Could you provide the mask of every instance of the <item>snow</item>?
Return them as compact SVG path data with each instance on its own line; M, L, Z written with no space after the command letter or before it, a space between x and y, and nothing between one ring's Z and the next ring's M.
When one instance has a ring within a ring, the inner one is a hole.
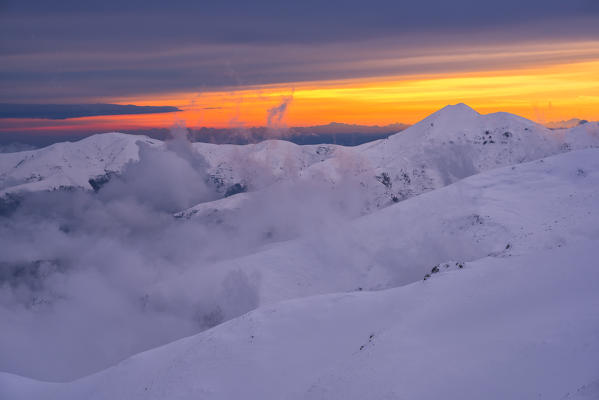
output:
M599 122L588 122L569 129L565 129L557 131L556 134L561 136L567 148L575 150L584 148L595 147L599 147Z
M507 113L481 115L463 103L442 109L402 132L384 139L349 148L333 145L316 145L300 146L287 141L271 140L249 145L216 145L204 143L193 143L194 150L205 158L208 164L208 173L222 185L222 191L236 183L244 184L252 191L267 187L275 183L299 177L311 181L316 180L335 184L348 177L359 179L371 197L371 208L383 207L392 203L394 198L401 200L441 187L476 173L503 166L534 160L571 149L599 147L599 123L589 123L569 129L553 131L526 119ZM110 133L90 137L74 143L60 143L38 150L14 153L0 154L0 196L25 190L32 191L75 187L90 189L89 179L105 176L109 173L120 173L128 162L138 161L138 146L142 143L164 149L160 141L141 136ZM390 178L387 185L380 184L383 172Z
M215 399L250 398L271 399L398 399L409 398L428 399L451 398L474 399L559 399L599 376L597 357L599 350L599 295L597 289L599 271L585 256L598 256L596 243L585 243L552 250L542 250L523 256L480 259L462 270L442 273L431 280L385 291L324 295L282 303L257 310L205 332L141 354L103 372L66 384L44 384L5 374L0 378L5 397L17 400L41 396L47 399L188 399L194 398Z
M66 383L49 383L0 371L0 399L254 399L599 399L599 124L593 122L555 132L520 117L505 113L482 115L462 103L443 108L407 130L385 139L350 148L338 146L301 146L278 140L243 146L193 143L194 151L202 155L221 193L235 183L246 185L250 191L199 204L174 214L181 223L225 224L234 233L240 215L255 214L255 218L283 218L290 213L305 223L301 232L219 258L201 268L189 268L145 288L147 306L181 305L192 299L199 302L224 289L233 300L220 305L225 321L208 330L135 355L95 373ZM89 179L122 172L128 163L139 160L139 146L166 147L162 142L138 136L111 133L31 151L0 155L0 195L74 187L91 190ZM357 184L341 198L365 200L368 206L349 218L322 218L323 214L275 208L285 192L310 208L312 195L332 196L329 191L349 181ZM252 288L256 310L240 307L244 288ZM275 198L266 211L258 207L269 197ZM229 291L231 279L242 282Z
M238 210L242 207L244 202L248 200L250 196L248 193L238 193L238 194L213 201L201 203L180 212L174 214L175 217L180 218L188 218L195 217L210 218L216 215L221 215L225 212Z
M466 262L490 255L502 256L524 254L534 250L551 249L586 239L599 240L599 148L567 153L512 167L506 167L473 176L446 187L412 198L350 222L292 241L285 242L248 255L218 262L205 270L191 270L176 280L162 283L155 289L156 296L171 284L182 299L193 295L198 281L210 287L221 288L231 272L243 271L252 285L259 287L260 304L269 304L287 299L330 292L379 289L409 283L423 278L435 265L449 261ZM154 297L150 290L149 301Z
M139 160L139 144L143 143L150 146L160 146L162 142L142 136L135 136L118 133L106 133L91 136L74 143L67 142L59 143L37 150L12 153L5 153L0 155L0 197L10 193L17 193L23 191L36 191L75 187L80 188L93 189L88 180L111 173L119 173L128 162Z
M481 115L464 104L445 107L411 127L386 139L364 144L353 149L355 153L353 163L349 163L346 157L335 157L323 163L314 165L306 173L310 179L320 175L330 176L333 181L350 173L358 175L373 194L373 202L377 207L389 205L394 198L401 200L444 186L471 175L491 169L537 159L558 153L562 150L563 138L544 127L526 119L507 113ZM386 174L389 178L388 185L381 185L381 179L374 178Z

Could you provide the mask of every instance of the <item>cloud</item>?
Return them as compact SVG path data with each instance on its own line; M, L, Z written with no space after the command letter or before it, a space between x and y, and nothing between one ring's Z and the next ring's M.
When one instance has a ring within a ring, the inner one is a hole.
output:
M486 2L463 0L447 2L429 0L417 2L380 1L366 4L362 1L332 2L297 2L291 5L268 1L255 4L238 1L209 5L183 1L163 8L160 3L144 4L107 1L100 6L69 1L49 6L47 2L5 2L0 18L0 37L4 38L0 60L0 102L88 102L103 98L171 92L191 92L207 89L229 90L240 86L376 76L458 71L538 64L550 58L557 62L572 62L583 58L562 47L559 42L584 40L591 41L599 38L596 9L587 0L559 1L549 0ZM513 45L507 52L518 53L526 43L543 43L556 50L551 56L545 51L525 56L514 54L501 60L490 58L488 50L499 44ZM440 59L416 62L413 58L443 53L455 55L455 60ZM469 45L478 58L462 57ZM596 48L587 46L586 52L596 54Z
M209 4L200 4L191 0L174 2L167 7L161 2L122 2L111 0L98 4L67 1L51 5L41 0L24 3L14 0L4 3L4 31L28 31L36 40L23 37L10 48L15 52L21 44L21 51L55 42L60 46L56 50L76 47L88 47L90 37L99 48L121 48L133 45L143 48L162 49L173 43L234 44L313 44L397 36L412 32L420 33L430 31L443 32L457 29L470 32L488 26L496 28L543 22L553 23L560 20L568 29L580 31L583 27L570 24L571 20L596 16L598 9L593 0L530 0L526 2L507 0L500 2L482 2L471 0L455 0L450 3L438 0L411 2L387 0L377 0L367 4L359 0L330 1L325 3L314 0L284 4L273 0L251 3L240 0ZM87 19L85 25L73 20L72 15L102 17ZM102 29L110 22L111 30Z
M23 118L56 119L54 120L84 117L97 116L124 115L166 113L182 111L176 107L168 106L145 106L110 104L16 104L0 103L0 118Z
M10 142L6 144L2 144L0 141L0 153L9 153L18 152L37 149L36 148L36 147L32 145L24 143L18 142Z
M279 128L284 121L285 116L288 108L293 99L293 94L284 97L279 105L273 107L267 110L267 127L272 129Z
M136 353L203 330L251 310L259 304L260 275L242 270L214 268L216 262L254 253L273 243L311 235L306 251L316 251L330 258L332 268L346 268L353 255L338 241L325 240L329 226L332 230L342 221L357 216L362 208L359 182L341 182L332 187L314 182L295 180L279 183L272 166L278 162L291 172L299 161L288 149L294 146L283 142L272 143L276 151L264 152L264 157L233 158L252 197L240 209L196 219L174 218L173 212L224 196L217 189L218 182L207 173L205 160L186 139L187 130L181 124L173 128L172 137L160 148L140 147L140 162L129 164L120 176L113 176L96 192L76 190L24 194L17 204L0 214L0 319L3 323L0 333L0 370L48 380L68 380L102 369ZM178 280L183 272L192 272L196 279Z

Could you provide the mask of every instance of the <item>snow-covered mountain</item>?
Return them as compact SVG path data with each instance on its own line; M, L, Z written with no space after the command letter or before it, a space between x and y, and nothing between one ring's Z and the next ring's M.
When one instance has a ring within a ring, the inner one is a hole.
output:
M142 136L117 133L107 133L94 135L76 142L59 143L37 150L0 154L0 197L11 193L16 194L20 192L79 188L90 190L96 189L113 176L121 173L126 166L139 160L139 145L167 150L162 141ZM205 143L193 143L194 150L208 162L207 171L220 191L224 194L229 187L237 183L244 185L250 184L252 188L258 188L279 180L291 178L313 163L325 160L341 146L327 145L314 145L300 146L287 141L269 140L257 144L243 145L216 145Z
M280 140L242 146L171 142L113 133L20 153L0 154L1 195L24 200L0 218L0 238L7 245L0 256L0 319L7 322L0 334L0 399L193 399L259 398L264 399L449 399L574 399L599 397L599 268L599 123L552 131L522 118L504 113L482 115L462 104L446 107L399 134L359 146L300 146ZM174 191L174 203L164 191Z
M92 136L74 143L68 142L57 143L38 150L0 154L0 197L10 193L18 193L22 191L35 191L77 188L94 189L89 180L102 178L122 171L125 165L130 162L139 161L139 144L143 143L152 146L160 146L162 142L142 136L136 136L119 133L108 133Z
M258 304L271 304L288 299L326 293L389 288L420 280L436 266L452 269L487 256L504 257L526 254L530 252L557 248L589 238L599 239L599 149L588 149L559 155L516 166L510 166L479 174L362 217L314 232L309 236L271 246L244 256L220 261L206 269L189 271L172 281L163 282L148 291L148 301L152 303L154 295L162 301L164 292L177 293L169 300L178 305L183 299L192 297L197 288L196 282L202 281L202 287L221 290L232 276L243 275L248 286L258 288ZM233 317L235 310L224 311L227 318Z
M431 253L450 262L433 265L428 279L381 292L355 288L348 293L305 297L287 302L277 300L309 294L311 283L325 293L343 290L344 277L357 266L312 264L320 256L305 254L296 267L280 264L284 258L297 259L301 254L288 245L278 245L279 256L261 254L239 262L238 268L255 266L269 276L262 281L263 288L268 288L270 304L204 332L135 356L107 370L66 384L45 383L9 374L0 374L0 395L16 400L42 397L48 399L229 399L233 398L346 399L461 398L465 399L594 398L598 395L599 301L597 260L599 256L599 148L568 153L530 163L491 171L409 200L339 228L359 238L371 262L386 256L388 269L398 272Z
M536 123L508 113L482 115L462 103L442 109L402 132L385 139L350 148L334 147L324 147L317 149L318 153L331 156L306 162L300 167L287 163L285 168L261 161L262 168L253 170L249 176L265 176L264 171L278 171L287 178L297 176L302 180L324 182L330 185L340 184L350 179L359 183L359 190L364 195L365 208L367 212L449 184L477 173L500 167L534 160L569 150L599 147L599 123L590 123L566 130L552 131ZM210 216L216 220L222 219L224 214L230 214L231 204L240 205L247 195L237 200L215 201L208 206L202 204L179 213L178 216ZM256 178L244 177L234 171L244 171L245 158L232 158L239 161L236 166L228 162L223 170L214 171L214 175L223 177L229 186L236 182L251 182L250 187L261 188L265 185L255 184ZM286 159L297 159L297 155L290 150L294 146L286 144ZM198 151L206 155L201 144L196 144ZM247 153L255 159L253 149ZM213 157L212 166L217 161Z
M243 190L258 190L273 183L298 177L334 183L349 177L358 179L371 197L371 206L380 207L443 186L479 172L498 167L529 161L572 149L599 147L599 123L589 123L569 129L553 131L526 119L507 113L481 115L463 103L442 109L402 132L384 139L349 148L335 145L313 145L301 146L285 141L271 140L249 145L215 145L204 143L193 143L193 149L207 161L207 173L223 195L237 187ZM0 196L23 191L54 190L64 188L82 188L91 190L102 184L114 174L119 174L128 163L139 160L139 145L147 145L159 148L165 147L161 141L144 137L113 133L90 136L76 143L59 143L39 150L0 154Z
M599 124L590 124L583 133L579 127L563 131L557 134L536 123L508 113L481 115L464 103L445 107L404 131L388 138L359 146L355 149L353 170L375 195L376 206L385 205L447 185L465 177L494 168L530 161L573 148L599 147ZM324 175L334 180L347 175L348 165L347 158L334 157L326 162L314 165L306 172L309 177ZM338 171L333 176L330 171Z

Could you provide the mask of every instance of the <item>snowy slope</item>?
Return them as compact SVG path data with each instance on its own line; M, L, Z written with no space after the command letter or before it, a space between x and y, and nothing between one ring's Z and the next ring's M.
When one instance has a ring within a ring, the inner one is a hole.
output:
M269 202L266 211L260 201L245 215L244 205L254 201L242 193L226 198L231 203L227 213L221 213L225 241L203 250L201 242L174 236L185 244L198 247L197 258L166 265L168 272L156 279L142 275L133 288L131 310L143 303L142 315L156 314L157 321L166 317L188 329L172 332L151 343L163 343L236 317L256 307L271 305L284 300L328 293L380 290L419 281L437 266L442 271L456 270L484 257L512 257L571 245L582 241L599 240L599 148L570 152L524 164L496 169L467 178L446 187L428 192L351 221L331 219L313 207L323 204L308 202L306 212L286 208L272 210L281 199ZM146 348L141 337L131 344L127 335L143 335L132 318L129 327L126 314L108 311L101 316L122 320L123 338L114 339L114 354L100 358L96 353L109 354L99 342L84 358L98 361L92 365L84 364L88 371L98 370ZM296 218L304 223L301 238L241 250L227 240L238 235L243 241L266 234L257 228L256 222L272 219L281 220ZM45 351L45 344L53 340L40 338L34 333L20 331L28 328L21 318L3 328L6 337L35 339L28 348L39 348L39 354L61 354ZM17 347L7 342L0 343L0 353L5 352L4 371L28 371L24 362L19 361ZM61 359L57 364L82 362L80 352ZM51 362L35 363L41 367L29 373L42 375ZM212 209L208 206L203 210L205 219L213 221ZM216 263L202 255L214 251L219 253ZM204 223L203 218L177 221L183 224ZM90 243L88 251L104 253L103 248ZM198 231L184 229L180 235L191 236ZM115 263L114 268L127 271L127 266ZM44 316L32 309L31 319ZM301 196L295 204L306 203ZM53 334L58 336L62 330L54 329ZM24 346L28 340L22 339L19 343ZM177 251L190 251L176 246ZM164 235L174 232L170 227ZM134 241L127 243L136 249ZM36 298L44 300L43 293ZM53 294L49 293L50 306Z
M305 169L315 163L321 162L338 154L344 153L348 149L341 146L331 145L298 145L284 140L268 140L256 144L240 145L219 145L204 143L193 143L194 150L205 158L209 165L209 174L221 180L225 186L238 183L248 186L250 190L255 190L279 181L295 178Z
M590 261L599 258L596 241L552 250L542 250L523 256L481 259L462 270L443 273L428 281L386 291L328 295L293 301L263 308L205 332L135 356L106 371L66 384L45 384L6 374L0 376L0 397L14 399L188 399L441 399L562 399L570 393L582 393L599 378L599 313L598 268Z
M79 187L91 190L90 179L104 176L111 173L119 173L128 162L139 160L139 143L144 143L151 146L160 146L163 142L141 136L136 136L119 133L107 133L91 136L74 143L68 142L57 143L41 149L21 152L0 154L0 198L7 193L13 193L24 191L52 190L63 188Z
M271 157L285 158L287 162L267 162L260 152L252 149L249 160L261 160L261 162L224 163L225 167L216 172L217 176L226 176L229 182L248 182L248 178L240 175L246 165L252 166L250 177L268 176L264 171L273 171L288 179L298 176L307 181L316 181L334 185L342 184L349 179L359 182L365 198L365 211L370 211L452 183L477 173L500 167L534 160L574 149L599 147L599 123L590 123L569 129L553 131L533 122L509 113L479 114L464 103L445 107L404 131L385 139L350 148L335 147L321 151L329 156L315 162L301 164L291 161L297 158L287 148L292 144L278 144L278 152L272 152ZM220 204L217 200L212 206L214 216L218 215ZM181 214L189 217L197 214L192 209ZM264 187L264 184L253 184L252 189ZM224 212L228 212L228 202L223 202ZM264 146L274 146L277 141L271 141Z
M502 113L481 115L464 105L446 107L399 135L353 148L334 146L299 146L279 140L244 146L195 144L191 148L207 162L207 174L218 185L222 196L234 184L246 186L250 191L199 204L181 212L172 220L169 214L133 214L136 223L149 215L166 235L175 232L174 241L198 247L199 259L178 258L179 247L161 247L161 234L155 236L156 255L181 262L168 267L177 272L140 280L130 298L143 304L143 309L193 324L207 315L212 319L201 329L233 319L199 335L132 358L117 367L66 385L43 385L10 375L0 377L0 399L4 391L9 398L39 398L38 389L57 398L87 398L97 391L97 398L135 398L142 387L157 397L188 398L192 393L203 398L330 398L340 392L345 398L401 398L435 398L437 376L444 374L438 390L461 390L468 374L480 383L462 397L479 398L480 391L492 389L506 398L526 398L551 373L564 374L549 363L571 351L578 355L587 344L595 349L587 327L597 333L597 320L585 317L598 301L583 284L593 285L599 236L599 147L599 124L593 123L563 131L550 131L520 117ZM89 179L122 172L129 161L138 161L143 145L170 152L168 144L142 137L112 133L34 151L0 155L0 185L4 194L27 190L49 190L71 187L91 188ZM578 368L562 380L549 383L538 393L572 397L592 392L599 374L589 367L587 352L569 364L587 365L587 376ZM549 353L546 366L542 344L535 342L551 317L541 306L525 311L516 305L533 298L557 309L550 332L577 338ZM362 320L382 331L390 329L385 351L368 356L370 328ZM506 332L505 339L493 339L498 352L482 351L482 338L515 324L526 333ZM540 265L556 272L546 284L558 297L534 289ZM256 353L247 347L254 325L247 320L259 319L265 339ZM366 200L371 206L369 215L337 214L337 209ZM111 363L148 347L127 347L117 341ZM519 371L532 381L518 381L509 364L527 366L539 373ZM346 357L347 347L334 347L359 341L357 361ZM27 338L13 322L5 328L6 337ZM462 315L465 304L462 292L482 308ZM436 353L463 360L454 373L446 358L437 359ZM228 388L225 371L232 371L231 379L243 379L247 384ZM204 231L207 236L223 235L223 242L213 241L201 249ZM20 357L5 341L6 361ZM482 309L501 318L495 323L480 314ZM60 228L59 236L68 239L79 234ZM494 370L480 369L499 359L505 361ZM372 397L351 385L354 381L369 389ZM444 289L429 291L438 281L449 282ZM398 369L406 381L384 373ZM237 319L253 307L263 307L254 314ZM307 298L341 291L352 294ZM497 388L498 376L512 383ZM168 336L171 341L198 329ZM573 331L561 331L564 320L572 326ZM422 321L413 309L423 304ZM87 371L108 367L106 360L100 363ZM412 285L383 292L370 292L408 284ZM590 277L584 284L577 280L580 273ZM287 325L280 325L275 316L282 314ZM103 250L93 242L83 248ZM575 276L561 273L565 264ZM531 360L518 358L516 353L529 354ZM408 364L395 364L407 354ZM19 370L8 362L5 371ZM235 390L248 391L245 396L236 396ZM373 374L360 375L362 366ZM43 348L43 340L29 347ZM171 222L185 227L174 231ZM267 378L281 383L266 385ZM298 301L279 305L290 298ZM275 372L288 371L282 378ZM152 365L146 370L140 362Z
M170 298L173 304L182 304L184 299L210 297L210 293L224 289L232 276L242 275L249 287L257 288L261 305L297 297L341 291L368 290L386 288L420 280L436 265L447 263L452 268L489 255L501 257L524 254L533 251L556 248L588 238L598 240L599 236L599 148L566 153L520 165L493 170L470 177L449 186L423 194L352 221L329 227L315 227L307 237L280 243L242 257L222 261L208 267L190 270L176 280L162 283L148 293L150 304L154 296L163 301L162 292L179 294ZM233 225L237 217L233 212L229 220L223 214L223 223ZM222 309L228 319L235 316L235 310ZM197 294L200 281L203 295Z
M90 179L102 179L108 175L121 173L128 162L135 162L139 160L139 145L143 143L167 151L162 141L146 137L119 133L105 133L91 136L76 142L58 143L38 150L0 154L0 198L8 193L75 188L82 188L91 190ZM313 163L328 159L340 146L329 145L309 146L300 146L287 141L269 140L257 144L243 145L215 145L204 143L193 143L193 149L207 161L207 174L212 176L219 189L223 192L232 184L241 183L252 189L263 187L277 181L291 178Z
M174 214L175 218L202 218L207 220L218 219L222 220L226 217L226 213L231 213L240 209L243 205L251 196L249 193L239 193L232 196L225 197L225 198L199 204L182 211Z
M599 122L588 122L569 129L563 129L554 131L560 138L563 141L566 148L575 150L579 149L595 147L599 147Z
M399 134L391 136L387 139L364 144L355 148L352 172L360 177L369 191L373 193L376 206L386 205L454 182L465 177L494 168L530 161L551 155L567 149L563 143L567 134L557 135L548 129L533 122L509 113L500 113L481 115L464 103L445 107ZM348 172L348 158L333 158L324 163L314 165L307 174L312 180L314 176L330 176L333 181L344 178ZM586 145L599 142L596 137L591 137ZM338 171L335 175L328 171ZM585 132L582 136L591 136Z

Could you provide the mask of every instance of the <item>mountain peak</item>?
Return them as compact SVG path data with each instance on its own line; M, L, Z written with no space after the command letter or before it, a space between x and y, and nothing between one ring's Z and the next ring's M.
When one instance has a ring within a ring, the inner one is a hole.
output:
M434 130L442 126L444 131L459 126L467 126L471 124L473 120L480 116L478 112L464 103L460 103L453 105L448 105L435 112L413 126L427 127L428 130L431 126L436 128Z
M477 111L472 108L464 103L459 103L452 105L448 105L442 108L435 113L444 114L462 114L481 115Z

